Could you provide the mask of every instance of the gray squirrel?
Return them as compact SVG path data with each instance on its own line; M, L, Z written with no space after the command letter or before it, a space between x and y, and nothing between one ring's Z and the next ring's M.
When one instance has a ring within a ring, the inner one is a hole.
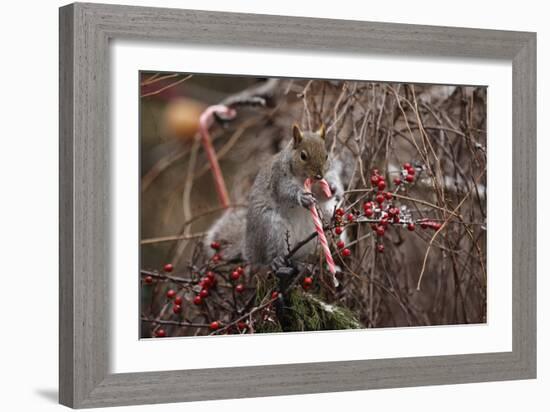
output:
M254 265L284 265L282 259L295 244L305 239L315 231L311 215L308 209L314 203L327 223L343 194L343 185L341 180L342 166L341 161L330 161L325 145L325 129L323 125L315 132L301 130L296 124L292 129L292 138L285 147L260 169L248 196L248 209L227 210L211 227L206 240L208 246L213 240L230 240L225 242L223 255L229 257L240 255ZM304 191L304 182L308 177L314 180L326 179L334 195L328 200L323 193L319 185L314 184L312 194ZM304 260L314 253L317 242L313 240L299 249L292 259Z

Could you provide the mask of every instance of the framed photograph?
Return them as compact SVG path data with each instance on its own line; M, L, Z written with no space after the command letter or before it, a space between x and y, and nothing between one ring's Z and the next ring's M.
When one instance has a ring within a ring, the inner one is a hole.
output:
M60 403L78 408L534 378L536 374L536 166L536 35L532 33L77 3L60 8Z

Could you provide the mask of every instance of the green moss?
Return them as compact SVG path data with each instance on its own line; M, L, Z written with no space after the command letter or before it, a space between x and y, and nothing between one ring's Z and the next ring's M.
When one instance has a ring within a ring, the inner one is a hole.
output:
M325 303L322 297L305 292L300 288L294 288L287 292L284 298L284 307L275 302L268 320L259 319L255 322L255 333L273 333L287 331L310 331L329 330L358 329L363 327L352 312L348 309L332 304ZM256 305L260 305L276 289L277 281L272 277L258 279L256 293Z
M258 333L273 333L282 332L283 330L279 322L277 321L263 321L255 324L255 332Z
M302 292L298 288L289 293L286 300L287 306L285 309L285 319L283 323L288 325L287 330L294 331L340 330L343 329L357 329L362 327L354 315L348 309L331 304L327 304L312 294Z
M258 277L256 285L256 305L260 305L264 300L265 298L270 296L272 292L276 289L277 284L276 280L272 277Z

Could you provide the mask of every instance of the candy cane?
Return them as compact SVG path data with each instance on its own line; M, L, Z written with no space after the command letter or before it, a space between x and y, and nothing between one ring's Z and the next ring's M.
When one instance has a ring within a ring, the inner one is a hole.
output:
M199 130L204 148L208 158L214 178L216 189L220 202L225 209L229 206L229 196L226 188L225 181L222 174L214 148L211 142L211 138L208 130L212 122L213 113L221 114L233 119L237 115L235 110L224 105L214 105L209 107L200 115L199 124Z
M325 260L332 275L334 286L337 287L339 283L335 275L336 273L336 267L324 232L323 225L318 213L317 209L314 204L309 207L311 213L316 231L325 256ZM324 178L318 181L321 185L324 193L327 198L333 197L329 184ZM307 178L304 183L304 190L310 193L313 183L312 179Z

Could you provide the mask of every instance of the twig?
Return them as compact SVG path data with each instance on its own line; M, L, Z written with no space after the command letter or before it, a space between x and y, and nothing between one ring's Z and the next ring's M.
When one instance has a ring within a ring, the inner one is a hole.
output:
M426 267L427 259L433 243L435 239L438 235L446 226L452 217L450 216L445 219L445 221L441 225L441 227L435 232L430 241L424 256L422 267L418 280L416 290L419 291L421 283ZM470 195L473 191L471 189L463 198L459 204L455 208L452 213L455 214L457 210L459 210L462 205ZM485 174L485 169L482 174L476 179L476 182Z
M151 96L156 95L168 89L176 86L191 78L193 75L191 74L179 80L161 88L161 89L151 92L143 94L140 97L142 98Z
M236 325L241 321L245 320L246 318L250 318L253 314L265 308L277 300L279 298L271 298L266 302L256 307L255 307L247 313L239 317L235 320L227 324L223 327L219 329L212 332L211 335L217 335L227 330Z
M188 240L205 237L207 235L206 231L201 233L197 233L189 235L176 235L160 237L144 239L140 241L141 245L153 244L173 241L182 240Z
M173 275L161 274L157 272L144 270L142 269L139 274L143 277L150 276L154 278L163 280L167 280L171 281L175 283L181 283L185 284L196 283L193 279L180 277L178 276Z
M151 323L163 325L171 325L183 327L207 328L211 325L209 324L199 323L195 323L180 321L170 320L152 319L154 318L141 317L141 321Z

